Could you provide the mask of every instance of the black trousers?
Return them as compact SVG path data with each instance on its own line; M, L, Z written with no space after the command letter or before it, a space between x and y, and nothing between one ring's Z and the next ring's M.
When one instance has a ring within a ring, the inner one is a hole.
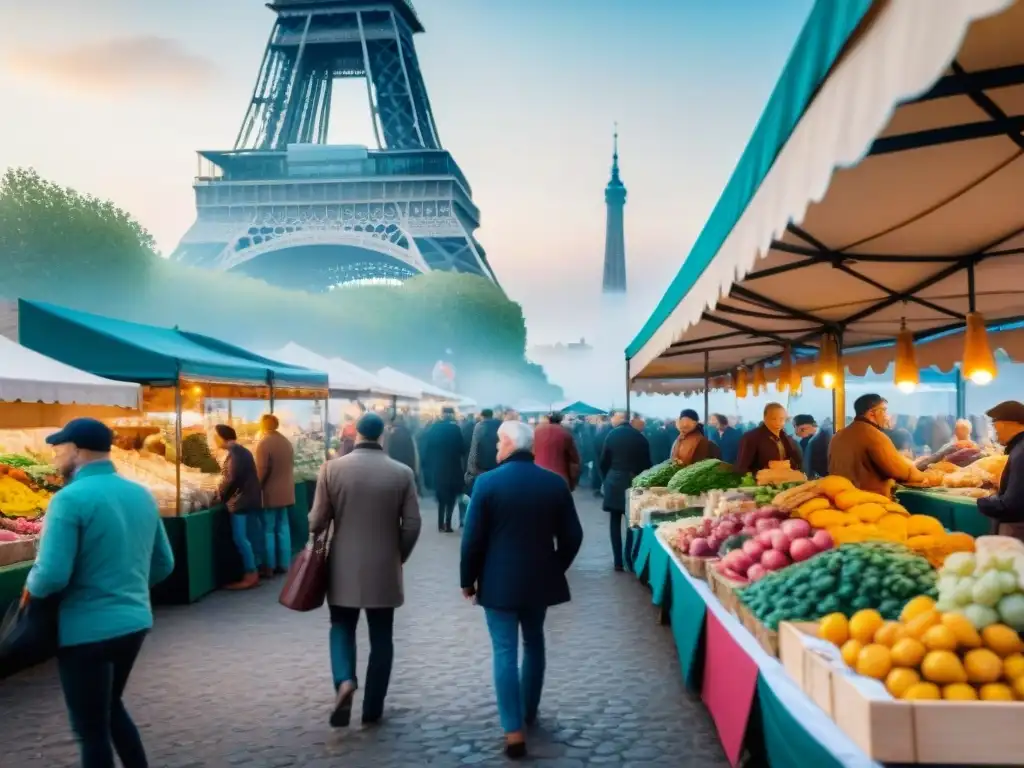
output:
M450 529L457 499L444 497L438 499L438 525L439 529Z
M625 516L623 512L614 512L609 512L610 538L613 555L613 560L615 568L619 569L623 568L623 540L622 529ZM627 528L627 538L630 533Z
M147 632L142 631L99 642L61 648L58 654L58 672L72 728L78 740L83 768L114 768L115 751L125 768L146 768L148 763L138 730L124 706L122 696Z

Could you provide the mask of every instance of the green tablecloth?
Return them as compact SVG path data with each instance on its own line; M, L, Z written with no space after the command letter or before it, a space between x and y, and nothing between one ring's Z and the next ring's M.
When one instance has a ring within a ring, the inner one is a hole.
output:
M978 511L976 501L973 499L926 491L910 490L901 490L896 492L898 501L912 514L925 514L937 518L948 530L965 532L975 537L992 534L992 522Z
M5 611L9 604L19 599L24 587L27 576L31 568L31 562L26 562L0 567L0 616Z

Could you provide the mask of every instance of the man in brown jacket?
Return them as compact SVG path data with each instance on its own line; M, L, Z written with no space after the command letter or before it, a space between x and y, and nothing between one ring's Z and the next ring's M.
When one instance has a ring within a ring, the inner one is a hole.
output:
M255 449L255 461L262 491L263 513L264 557L262 570L264 578L276 573L285 573L291 563L292 551L289 511L295 504L294 450L290 440L279 432L279 420L274 414L264 414L261 418L261 437Z
M924 481L924 475L911 461L899 453L884 429L887 424L887 400L876 394L865 394L854 402L855 420L847 427L838 431L833 438L829 450L829 473L847 478L860 490L889 495L895 482L919 483Z
M802 470L803 462L801 451L795 440L783 430L788 416L785 407L778 403L769 403L764 407L762 423L756 428L745 433L740 440L738 457L734 466L737 473L741 474L751 473L755 475L760 471L769 467L771 462L786 460L790 462L790 467L795 470Z
M360 610L365 610L369 628L370 648L362 713L363 725L375 724L381 719L393 661L393 629L394 609L404 604L403 567L414 547L422 527L413 470L387 456L380 443L385 424L379 415L367 412L356 425L357 437L353 451L346 456L326 462L320 470L313 506L309 516L310 531L318 535L333 526L329 564L328 601L331 621L330 650L333 678L338 694L330 721L335 728L349 725L353 697L358 685L356 671L356 631Z

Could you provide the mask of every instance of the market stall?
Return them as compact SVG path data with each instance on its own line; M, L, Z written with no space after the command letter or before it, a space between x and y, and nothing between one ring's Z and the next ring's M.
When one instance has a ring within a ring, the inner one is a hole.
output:
M417 392L425 407L434 409L445 406L468 410L473 410L478 406L474 399L441 388L420 380L389 367L385 367L376 372L379 379L387 386L406 391Z
M35 555L41 523L50 496L59 485L58 473L50 464L50 450L34 452L38 433L48 434L51 428L78 416L116 417L137 412L141 403L140 388L137 384L108 380L71 367L26 348L0 335L0 611L19 596Z
M143 401L138 418L108 420L117 435L112 457L120 473L149 487L158 501L177 561L175 572L157 591L158 598L176 602L191 602L235 578L240 566L231 540L227 512L212 503L221 470L208 442L206 429L225 401L265 401L273 412L276 401L325 399L327 392L327 374L274 361L217 339L174 329L166 329L107 318L46 304L19 301L19 336L24 346L98 376L142 385ZM298 530L298 544L306 539Z
M808 379L833 394L833 422L838 430L847 423L846 376L895 367L894 383L905 393L919 387L921 367L933 366L982 386L997 376L994 347L1018 355L1024 304L1024 215L1015 197L1024 180L1024 48L1024 1L953 0L938 15L931 3L817 2L752 138L711 217L660 304L626 352L630 391L672 393L729 388L737 393L798 392ZM986 575L985 540L970 494L986 493L999 478L989 455L949 468L929 468L934 489L901 492L898 502L840 486L842 478L796 486L776 494L771 504L725 497L703 517L663 522L634 555L661 575L674 562L682 575L668 580L682 591L702 571L708 577L710 601L734 611L744 631L691 602L688 611L710 618L679 645L681 652L705 644L702 691L730 757L735 764L756 688L765 743L775 722L806 724L806 706L812 699L828 718L802 742L796 732L777 735L767 757L771 765L871 764L872 758L902 763L985 764L1015 762L1024 746L995 722L1021 717L1016 668L985 635L1015 637L1024 626L1009 608L1019 602L1011 578ZM794 623L813 635L841 625L863 640L823 674L820 690L803 677L815 654L803 653L784 671L804 694L785 699L762 684L766 668L721 651L753 639L772 655ZM967 587L951 596L942 564L977 547L979 565L962 579L987 580L977 595ZM921 656L943 651L934 664L895 655L894 637L910 632L915 643L938 624ZM927 627L912 625L905 606L927 604ZM960 615L982 639L971 650L944 630L972 638ZM904 752L886 751L881 732L891 718L890 740ZM693 626L692 617L671 605L672 622ZM805 743L802 759L783 750L790 743ZM949 743L952 733L973 752Z

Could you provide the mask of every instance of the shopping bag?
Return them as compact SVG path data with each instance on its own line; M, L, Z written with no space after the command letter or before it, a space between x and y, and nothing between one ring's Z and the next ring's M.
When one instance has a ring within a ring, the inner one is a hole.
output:
M326 598L329 575L328 565L329 547L329 532L318 536L311 536L307 545L294 559L289 569L287 577L278 601L285 607L295 611L304 612L315 610L323 605Z
M0 625L0 678L34 665L42 663L55 656L58 648L58 625L59 597L30 598L24 606L16 601L9 606Z

